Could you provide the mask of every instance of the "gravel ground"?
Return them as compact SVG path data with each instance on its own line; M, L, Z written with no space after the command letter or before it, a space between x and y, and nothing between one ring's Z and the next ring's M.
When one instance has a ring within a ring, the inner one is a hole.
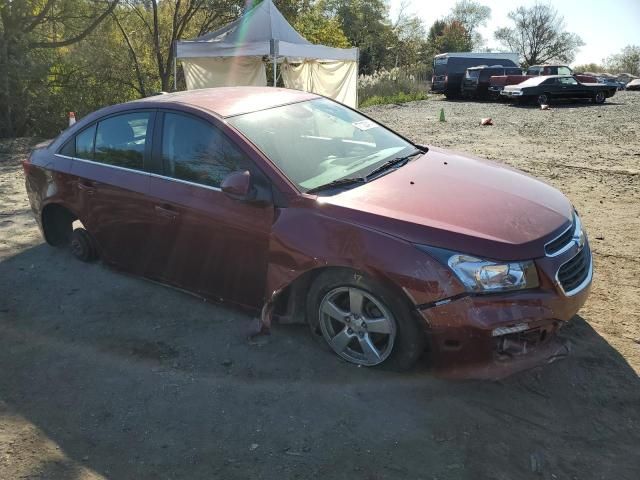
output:
M116 273L101 265L76 263L70 254L44 245L29 211L19 162L31 142L21 141L0 144L0 479L169 479L222 478L477 479L636 479L640 466L640 381L640 277L638 228L640 220L640 93L626 92L604 105L558 106L549 111L487 103L447 102L437 97L408 105L370 108L367 112L415 140L476 154L516 166L562 189L577 206L587 227L595 253L596 277L590 301L561 334L573 345L568 359L496 382L454 382L433 378L425 364L404 375L351 367L317 346L301 326L276 326L271 343L258 348L244 341L252 319L245 315L139 279ZM492 117L496 126L479 127L481 117ZM437 122L440 109L445 108L447 123Z

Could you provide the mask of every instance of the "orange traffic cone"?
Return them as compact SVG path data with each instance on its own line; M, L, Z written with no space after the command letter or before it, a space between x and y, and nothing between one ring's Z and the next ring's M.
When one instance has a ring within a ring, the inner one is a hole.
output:
M68 119L69 117L69 127L75 124L76 123L76 119L75 114L74 112L69 112Z

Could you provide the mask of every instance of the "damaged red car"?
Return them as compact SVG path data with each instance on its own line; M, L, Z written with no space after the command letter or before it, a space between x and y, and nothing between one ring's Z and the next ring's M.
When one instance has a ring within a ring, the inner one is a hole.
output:
M558 354L556 331L572 318L586 300L592 279L592 256L578 214L564 194L542 182L503 165L414 143L355 110L314 94L275 88L244 87L208 89L164 95L105 108L85 117L52 142L35 149L24 165L30 204L48 244L68 247L81 261L99 258L110 266L190 291L207 299L260 312L266 325L272 316L287 321L306 321L315 335L344 360L363 366L411 367L426 350L435 366L478 377L513 371L554 358Z

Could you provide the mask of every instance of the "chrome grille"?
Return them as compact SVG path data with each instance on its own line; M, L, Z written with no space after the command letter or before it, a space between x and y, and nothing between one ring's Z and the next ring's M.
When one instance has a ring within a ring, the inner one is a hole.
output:
M545 245L545 253L549 256L553 256L557 254L565 248L572 240L574 233L575 223L571 223L573 224L564 232L559 236L550 242Z
M591 253L587 244L581 251L570 260L561 266L557 274L557 279L566 295L570 295L584 283L588 279L591 274Z

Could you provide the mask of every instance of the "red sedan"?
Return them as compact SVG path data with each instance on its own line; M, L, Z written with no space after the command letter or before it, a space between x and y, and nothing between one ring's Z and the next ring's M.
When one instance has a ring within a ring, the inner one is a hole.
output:
M501 165L413 143L358 112L314 94L282 89L245 87L210 89L164 95L105 108L82 119L52 142L35 150L24 166L30 203L48 244L69 247L80 260L100 259L113 267L194 292L202 297L261 312L266 326L272 316L304 321L338 356L357 365L408 368L427 350L433 363L478 376L499 376L543 361L558 353L555 332L573 316L586 300L592 277L592 256L577 213L563 194L538 180Z

